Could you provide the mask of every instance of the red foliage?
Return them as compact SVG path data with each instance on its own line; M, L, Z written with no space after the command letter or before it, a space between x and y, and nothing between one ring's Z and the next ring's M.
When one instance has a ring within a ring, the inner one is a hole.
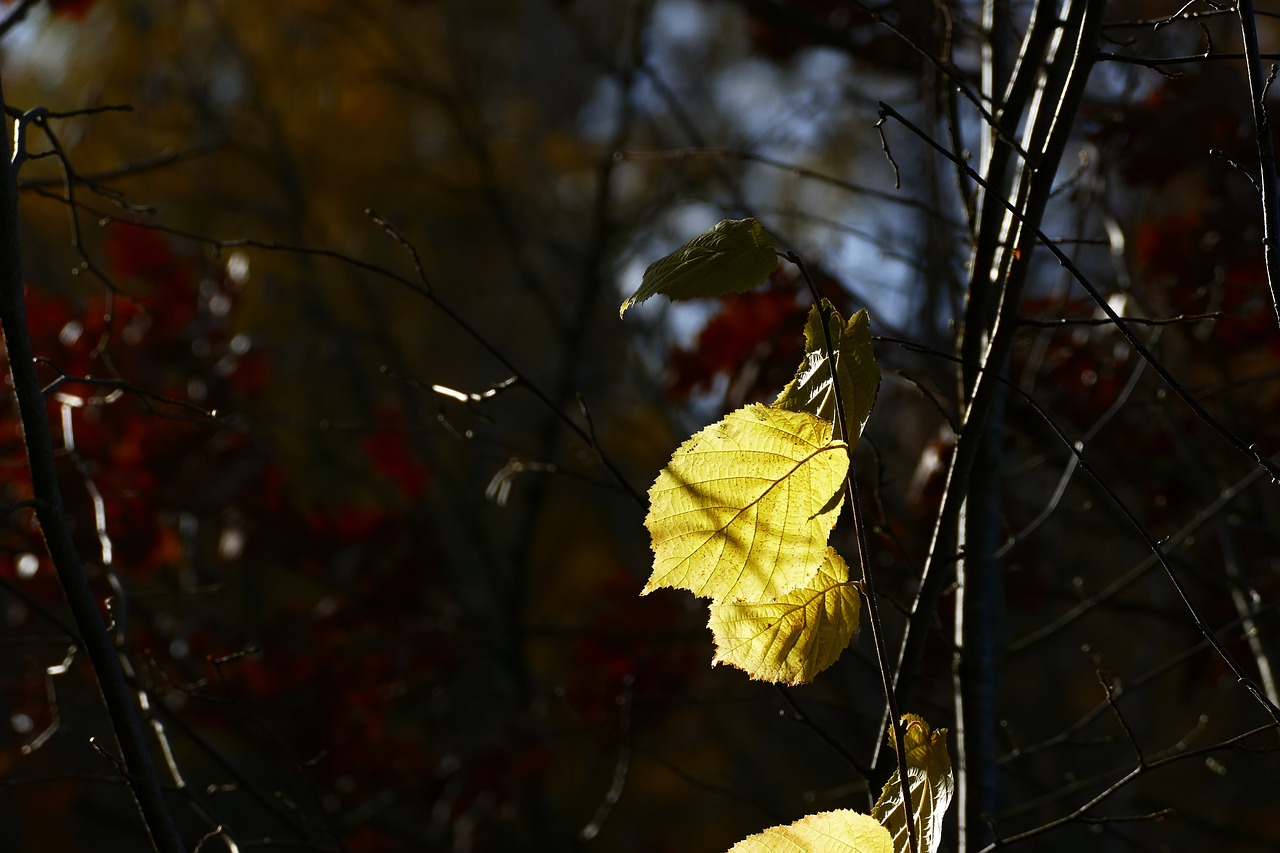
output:
M1083 113L1093 128L1092 138L1103 148L1105 160L1115 163L1124 179L1135 185L1162 185L1177 175L1184 181L1189 174L1188 164L1201 163L1203 170L1225 175L1231 168L1223 158L1213 159L1209 152L1220 152L1236 163L1256 162L1256 147L1248 124L1242 121L1241 108L1248 103L1220 96L1223 91L1235 91L1242 84L1236 70L1221 63L1203 63L1176 76L1168 78L1142 102L1127 104L1122 111L1107 103L1088 105Z
M1156 221L1145 221L1138 228L1134 241L1134 259L1148 284L1167 288L1173 310L1182 313L1219 313L1223 315L1204 328L1213 344L1238 349L1251 344L1274 345L1275 314L1268 298L1266 276L1259 245L1238 236L1247 233L1247 223L1238 211L1222 211L1216 223L1210 221L1203 211L1197 210Z
M772 398L792 379L804 351L804 327L811 305L807 289L792 268L780 267L761 288L744 294L722 297L717 308L703 327L692 347L672 349L669 359L671 365L668 392L673 398L682 400L709 391L721 381L726 382L725 403L730 406ZM818 267L810 270L820 297L830 300L844 315L849 313L849 296L838 281Z
M672 375L669 392L675 398L686 398L696 392L708 390L717 377L728 376L731 380L752 369L758 375L778 366L786 354L796 355L795 362L803 350L802 330L805 310L798 302L796 291L769 287L749 294L723 298L718 310L705 325L692 348L675 350L671 355ZM745 396L752 399L762 382L756 377Z
M408 501L420 500L426 493L430 480L430 470L414 454L409 444L404 415L398 408L383 407L377 414L376 419L384 424L386 431L367 435L360 440L360 445L371 460L373 470L394 484L400 497Z
M155 287L170 288L188 288L190 281L190 268L179 259L171 244L158 231L139 225L112 221L108 226L103 248L111 272L125 284L131 279L144 282Z
M1029 338L1016 348L1013 358L1014 376L1018 377L1026 371L1035 371L1037 384L1042 383L1048 395L1042 399L1051 404L1057 400L1071 403L1061 407L1062 414L1082 429L1088 428L1115 403L1131 366L1127 349L1116 332L1109 326L1070 325L1042 332L1049 337L1047 345L1033 346ZM1088 321L1095 318L1092 301L1072 300L1067 303L1030 299L1023 302L1024 316L1040 319L1062 319Z
M535 795L551 759L542 735L517 713L465 750L434 735L475 726L469 701L443 701L466 671L463 652L478 645L484 627L466 625L440 571L444 561L420 504L431 483L431 470L413 451L405 415L394 406L376 409L377 430L359 439L373 475L394 486L390 500L319 507L299 503L292 472L280 464L268 439L178 404L188 401L227 412L242 411L267 389L270 351L247 346L231 325L236 290L216 264L181 252L160 233L134 226L111 226L102 245L109 277L137 298L92 296L78 303L29 289L30 330L48 382L71 374L48 399L55 435L68 423L75 453L62 456L62 487L78 543L104 599L109 589L94 565L102 556L92 493L99 492L115 569L127 589L181 589L175 601L151 601L130 620L130 643L154 656L163 671L195 673L193 661L255 646L260 653L235 656L200 673L225 694L211 703L197 695L184 707L184 717L206 727L226 727L228 698L262 715L299 756L326 755L306 773L349 806L364 802L374 790L415 790L430 803L451 787L451 812L470 821L495 792L512 804ZM0 522L0 574L41 606L55 606L61 597L46 559L18 571L19 554L43 552L30 512L19 510ZM0 458L6 467L6 500L30 497L20 430L11 402L0 413ZM251 616L232 618L234 597L207 605L187 588L256 575L264 601L245 604ZM31 680L7 682L3 695L39 725L51 712L40 671ZM380 832L362 834L352 849L394 849ZM10 632L31 632L35 622L10 611ZM124 391L94 383L98 377L129 382Z

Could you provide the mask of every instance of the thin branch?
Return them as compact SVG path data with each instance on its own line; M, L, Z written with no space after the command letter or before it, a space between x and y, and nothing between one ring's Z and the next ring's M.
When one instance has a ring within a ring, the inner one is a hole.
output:
M684 147L675 149L617 151L615 155L620 161L639 162L658 160L676 160L698 158L733 160L758 164L788 172L795 176L824 183L855 195L859 195L916 210L924 214L938 219L958 231L964 229L964 224L948 218L933 205L892 192L854 183L807 167L752 152L725 148Z
M1142 57L1128 56L1101 51L1096 56L1097 61L1106 61L1144 66L1156 70L1165 65L1180 65L1195 64L1212 61L1233 60L1245 60L1249 58L1249 54L1241 53L1222 53L1200 54L1170 57ZM1270 60L1280 60L1280 53L1259 53L1256 58Z
M1245 671L1225 646L1208 623L1175 570L1167 555L1167 539L1163 545L1141 521L1119 494L1104 480L1100 472L1085 458L1083 445L1070 439L1062 428L1035 398L1003 377L999 377L996 381L1013 391L1038 414L1078 461L1081 469L1087 473L1112 504L1140 536L1155 559L1165 571L1166 576L1178 594L1200 633L1237 678L1238 683L1250 693L1276 723L1280 725L1280 709ZM928 348L916 347L924 352Z
M378 264L360 259L340 251L250 238L218 239L154 223L121 217L83 205L79 207L106 220L126 223L210 247L217 253L234 248L250 248L270 252L325 258L394 282L422 298L439 310L469 338L493 357L523 387L531 393L586 445L591 446L591 438L587 430L552 401L550 397L520 369L493 343L432 290L429 280L421 268L416 269L419 280L415 281ZM606 471L639 507L647 506L647 500L626 477L616 463L606 457ZM377 214L370 212L371 219L399 242L402 238Z
M1061 826L1084 819L1087 813L1140 777L1159 768L1172 763L1206 755L1233 747L1241 748L1244 741L1277 728L1277 724L1269 724L1251 730L1224 741L1195 750L1189 750L1136 766L1104 790L1068 814L1027 831L999 839L979 852L985 853L1035 838Z
M1096 674L1106 696L1106 703L1112 711L1134 751L1139 767L1147 766L1147 761L1131 727L1121 711L1117 703L1116 687L1110 676L1098 670Z
M853 519L864 595L867 601L867 613L887 707L890 715L889 730L894 740L899 781L902 792L910 853L917 853L919 846L910 786L904 735L905 729L894 689L893 675L884 637L866 533L866 525L854 471L852 445L847 445L849 467L845 478L846 490ZM825 352L835 400L837 433L847 442L849 437L844 434L848 423L837 366L837 353L832 341L829 325L832 309L830 303L822 299L816 286L801 258L793 251L784 256L800 270L819 314ZM877 746L880 740L877 732Z
M876 10L860 0L847 0L850 4L858 8L870 17L873 22L886 28L908 47L945 76L960 94L964 96L978 112L987 127L1000 138L1025 161L1033 159L1013 137L1008 134L1002 124L982 102L992 102L991 93L980 92L976 93L971 89L967 80L958 70L926 49Z
M1039 514L1006 541L996 552L996 558L1002 557L1040 526L1053 512L1058 506L1077 467L1077 460L1073 455L1068 462L1051 497ZM1131 372L1125 384L1110 406L1079 439L1078 444L1082 447L1087 444L1118 414L1131 397L1145 369L1145 363L1139 362Z
M192 159L204 156L216 149L217 145L207 144L179 150L170 149L149 157L123 163L113 167L94 172L78 173L74 179L94 188L104 182L125 177L132 177ZM61 186L63 182L60 178L50 176L24 179L19 181L19 191L51 186Z
M1032 234L1089 295L1120 332L1138 355L1145 360L1169 387L1201 420L1239 452L1267 471L1275 482L1280 483L1280 466L1253 445L1247 443L1212 416L1154 355L1070 258L1040 229L1024 221ZM881 102L881 109L884 115L894 118L910 131L944 156L951 158L950 152L890 105ZM971 179L986 187L986 181L965 163L959 162ZM1019 219L1025 219L1012 203L1002 199L1002 203Z
M1231 599L1241 622L1246 642L1254 658L1254 664L1258 671L1262 689L1273 703L1280 705L1280 690L1277 686L1272 659L1264 643L1264 637L1253 614L1258 594L1252 589L1246 591L1233 531L1228 523L1220 518L1214 526L1220 541L1225 571Z
M163 418L213 424L225 423L225 418L194 403L165 396L125 380L72 375L63 372L47 358L37 356L36 363L50 367L58 373L58 377L42 388L42 394L47 397L65 385L83 385L110 390L112 393L100 398L90 398L89 403L100 404L112 402L121 393L128 393L138 397L149 413ZM192 412L191 416L174 415L155 408L151 403L159 403L165 406Z
M599 446L590 430L585 428L572 418L545 392L456 311L445 303L434 293L416 251L403 236L377 214L367 211L374 221L411 253L419 281L419 285L413 285L401 277L375 265L357 261L341 253L319 250L319 254L334 258L381 274L408 286L448 317L451 321L502 364L512 375L518 384L526 388L540 400L554 416L589 447L593 449L602 465L640 508L647 506L646 499Z
M955 444L912 613L899 648L894 688L900 702L910 695L923 657L930 618L941 596L955 553L961 512L989 422L1002 394L999 374L1012 346L1021 284L1025 277L1030 254L1030 233L1047 240L1036 224L1045 209L1053 175L1066 144L1068 128L1081 100L1090 69L1088 49L1103 9L1098 0L1086 0L1075 26L1075 50L1064 50L1060 61L1068 66L1055 74L1062 79L1056 108L1028 117L1025 133L1039 144L1026 146L1041 152L1041 157L1022 184L1015 204L967 164L888 105L880 101L880 118L892 117L905 124L929 146L943 154L984 190L982 228L988 227L987 213L997 204L1012 218L997 226L991 215L989 225L1016 237L1013 246L1021 247L1021 252L1005 251L999 264L993 252L980 273L977 265L972 272L974 282L982 282L996 263L1003 272L990 280L1001 285L998 291L983 298L987 309L976 325L985 331L985 352L962 360L962 370L983 369L962 385L966 402L961 435ZM1061 44L1051 39L1055 66ZM1067 258L1055 245L1050 250ZM1006 223L1016 223L1022 232Z
M1276 66L1272 66L1270 76L1264 82L1259 49L1258 36L1252 0L1236 0L1246 57L1246 65L1259 159L1260 185L1263 225L1264 261L1273 309L1280 326L1280 184L1278 180L1273 135L1265 102L1266 92L1276 74Z
M1187 315L1183 314L1167 318L1153 318L1126 316L1119 317L1121 321L1130 325L1148 326L1155 327L1211 320L1220 320L1226 316L1222 311L1208 313ZM1096 327L1114 325L1115 321L1108 318L1065 318L1054 320L1039 320L1027 318L1020 318L1017 325L1039 328L1059 328Z
M871 769L858 759L848 748L814 720L798 703L787 686L782 684L774 684L784 703L791 709L791 719L808 727L836 754L840 756L860 777L870 794L869 779L871 775Z
M0 22L0 39L2 39L16 26L23 21L28 13L36 4L40 0L21 0L23 1Z
M1112 597L1121 592L1158 564L1157 558L1153 553L1142 560L1099 592L1080 602L1061 615L1047 622L1039 628L1011 642L1007 650L1010 655L1021 653L1033 645L1047 638L1086 615ZM1202 508L1179 529L1162 540L1163 546L1167 553L1171 553L1192 537L1245 491L1259 481L1265 471L1256 467L1251 469L1238 481L1226 488L1211 502Z

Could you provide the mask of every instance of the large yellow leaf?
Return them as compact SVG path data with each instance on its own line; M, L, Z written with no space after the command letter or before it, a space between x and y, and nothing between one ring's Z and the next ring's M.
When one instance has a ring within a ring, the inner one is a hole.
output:
M828 548L826 557L815 577L798 588L772 601L713 604L710 608L710 626L717 648L715 663L727 663L745 670L752 678L795 685L809 682L820 672L835 662L848 645L859 624L860 598L855 584L849 582L849 571L845 562L833 548Z
M893 853L893 843L889 832L872 817L850 810L836 810L808 816L787 826L772 827L735 844L728 853Z
M940 849L944 816L954 793L954 778L943 728L933 732L923 719L913 714L905 714L902 719L905 724L904 743L914 819L919 843L919 853L932 853ZM904 803L898 772L894 770L871 814L892 833L895 853L906 853L909 849ZM897 748L891 731L889 743Z
M831 441L832 424L810 414L776 410L757 403L734 412L690 438L677 450L650 490L651 505L646 521L655 555L654 568L644 593L663 587L683 588L718 602L778 598L812 579L824 559L827 539L838 514L848 462L847 444Z
M880 374L871 344L869 316L865 309L857 312L845 323L827 300L823 300L822 306L828 310L828 336L823 335L820 308L815 305L811 310L805 327L806 353L796 375L775 401L774 407L795 411L805 411L833 422L837 420L837 410L826 345L829 336L836 359L836 373L840 380L840 393L847 421L842 438L851 445L856 444L873 407L880 384Z

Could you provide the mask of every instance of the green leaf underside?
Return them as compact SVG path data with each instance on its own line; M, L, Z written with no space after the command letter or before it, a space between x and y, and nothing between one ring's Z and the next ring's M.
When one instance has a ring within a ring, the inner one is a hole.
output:
M922 853L931 853L941 848L944 818L954 793L954 778L945 739L946 729L930 732L928 725L919 716L908 714L903 718L908 722L903 744L906 748L908 776L919 848ZM909 846L904 802L898 772L894 770L871 813L892 835L895 853L907 853ZM895 743L890 732L890 744Z
M871 343L869 316L865 309L857 312L845 324L827 300L823 300L823 307L829 309L828 330L836 358L837 373L847 421L842 438L851 445L856 445L874 404L880 384L880 375ZM818 305L811 309L805 328L806 353L794 379L787 385L775 401L774 406L783 409L808 412L833 422L837 419L836 405Z
M832 424L807 413L788 412L757 404L736 411L691 437L677 450L650 490L650 509L645 523L651 534L655 557L653 571L644 593L663 587L682 588L719 602L778 598L814 578L825 557L827 539L839 512L848 461L846 444L831 441Z
M789 825L773 827L739 842L732 847L729 853L893 853L893 844L889 832L870 816L846 809L810 815Z
M745 292L762 284L777 265L776 242L755 219L724 220L686 243L674 252L650 265L643 275L640 288L622 304L619 314L657 294L663 294L674 300Z
M709 623L717 648L715 663L727 663L742 669L755 679L794 685L808 683L837 660L858 628L861 602L857 589L849 580L848 565L833 548L828 548L823 564L812 580L773 601L715 604L711 606Z

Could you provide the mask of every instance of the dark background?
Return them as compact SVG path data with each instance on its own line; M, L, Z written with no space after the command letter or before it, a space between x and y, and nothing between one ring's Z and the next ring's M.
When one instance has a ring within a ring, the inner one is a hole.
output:
M190 847L238 849L719 851L761 828L829 808L867 809L882 780L865 781L884 702L867 631L814 685L785 693L711 662L705 603L670 589L639 598L651 559L640 506L598 456L642 494L680 441L733 407L775 396L799 359L807 295L787 267L752 295L617 311L646 265L720 219L756 215L845 312L869 307L884 381L857 460L887 635L896 647L928 547L957 415L956 341L972 240L963 205L973 186L897 124L884 126L901 187L874 125L883 99L979 168L979 117L944 71L977 83L981 3L910 0L867 8L840 0L151 2L147 0L8 3L25 17L0 40L6 105L65 112L128 104L50 121L60 147L33 130L20 186L29 324L47 393L68 513L96 592L105 601L186 787L169 798ZM1005 837L1066 817L1137 768L1137 778L1022 850L1275 850L1276 731L1226 744L1271 720L1214 653L1140 537L1071 456L1034 408L1013 395L994 465L999 501L998 831ZM1123 316L1179 320L1135 325L1158 358L1204 407L1264 455L1280 448L1280 333L1266 287L1248 91L1235 13L1181 2L1109 2L1100 50L1127 58L1202 57L1185 63L1097 63L1043 224ZM1167 551L1207 622L1265 688L1278 639L1277 487L1173 397L1046 251L1035 252L1007 376L1064 429ZM0 521L0 845L12 850L145 850L138 815L107 753L115 748L85 655L71 655L69 619L30 510L16 505ZM952 726L950 593L938 609L913 710L938 727ZM31 498L15 406L0 399L4 502ZM1258 4L1263 52L1280 40L1273 12ZM1032 4L1009 3L1008 20L1020 32ZM847 517L832 542L854 554ZM416 257L363 211L391 222Z

